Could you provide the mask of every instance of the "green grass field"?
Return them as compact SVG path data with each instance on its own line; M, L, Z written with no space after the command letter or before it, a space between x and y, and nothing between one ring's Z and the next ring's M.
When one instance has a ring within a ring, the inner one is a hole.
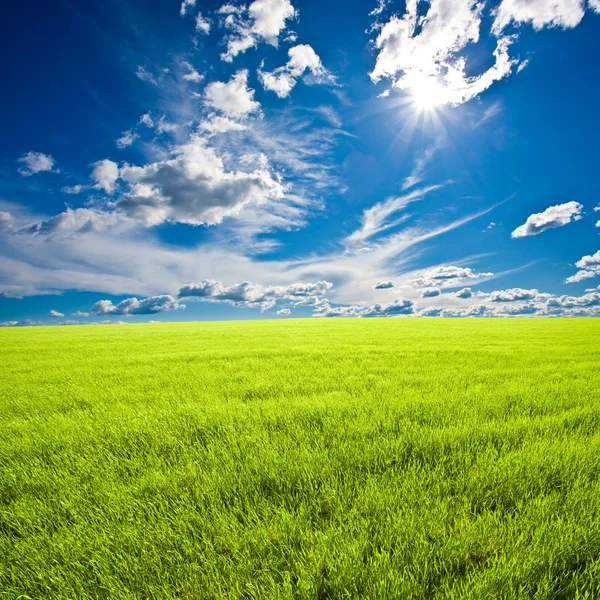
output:
M39 599L129 598L250 599L427 598L516 599L600 598L600 320L453 320L393 319L389 320L315 320L37 328L0 330L0 598Z

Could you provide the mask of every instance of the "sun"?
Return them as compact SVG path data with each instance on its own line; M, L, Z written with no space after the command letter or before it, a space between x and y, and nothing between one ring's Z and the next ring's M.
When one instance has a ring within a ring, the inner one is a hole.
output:
M410 87L410 95L411 103L416 111L428 113L433 112L440 108L447 103L447 92L444 86L439 83L435 78L431 77L417 79L417 81L413 81Z

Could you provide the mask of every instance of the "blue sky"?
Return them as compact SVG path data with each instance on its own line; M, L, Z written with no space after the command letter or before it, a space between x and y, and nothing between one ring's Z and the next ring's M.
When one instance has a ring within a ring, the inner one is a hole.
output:
M599 184L600 8L599 0L507 0L486 4L463 0L364 1L256 0L250 2L147 0L92 2L81 1L8 5L2 23L3 93L0 99L0 320L3 325L350 316L597 316L600 312Z

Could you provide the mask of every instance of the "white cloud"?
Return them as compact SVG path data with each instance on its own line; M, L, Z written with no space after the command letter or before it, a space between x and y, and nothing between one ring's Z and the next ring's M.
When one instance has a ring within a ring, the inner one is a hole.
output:
M115 141L117 148L123 149L132 145L139 137L139 135L131 130L123 132L121 137Z
M79 208L75 209L67 208L64 212L48 219L28 226L19 230L19 232L24 233L47 235L71 235L77 233L83 233L93 231L101 231L109 229L122 222L123 217L117 213L113 212L105 212L100 210L88 208Z
M576 266L583 269L592 268L600 268L600 251L598 251L592 255L587 255L583 257L578 261L577 260Z
M520 238L539 234L549 229L557 228L578 220L582 218L581 213L583 206L575 201L550 207L541 213L536 213L529 216L525 224L515 229L510 236L513 238Z
M149 164L142 167L126 165L120 170L121 178L129 184L129 191L116 202L116 207L130 217L151 226L167 221L199 225L213 225L221 222L224 218L238 213L244 207L250 204L258 205L270 200L283 200L286 189L265 167L250 172L226 170L223 161L202 137L194 136L188 143L177 148L175 158Z
M395 283L392 281L381 281L377 282L374 288L375 289L389 289L394 287Z
M188 10L194 7L196 3L196 0L183 0L180 9L180 14L181 16L185 16Z
M142 66L138 66L135 74L140 80L144 81L153 85L158 85L158 82L155 77Z
M197 31L205 35L209 34L211 27L211 21L204 17L200 12L197 14L195 27Z
M313 316L318 317L387 317L413 315L414 311L414 303L410 300L402 298L398 298L389 303L383 304L378 303L370 306L361 306L357 305L343 306L332 306L328 303L325 303L315 309Z
M151 116L150 112L148 112L140 117L140 119L139 123L142 124L146 125L147 127L152 128L154 127L154 122Z
M424 298L430 298L440 296L441 292L442 291L438 288L426 288L421 291L421 297Z
M188 72L183 75L183 79L187 81L197 83L203 80L204 76L197 71L189 62L182 62L182 66L186 68Z
M246 281L227 287L219 281L213 280L206 280L199 283L186 284L179 291L178 298L197 298L217 302L226 302L236 306L251 307L259 307L264 310L273 307L278 300L286 300L298 302L305 298L322 296L332 290L333 284L326 281L321 281L314 283L296 283L284 286L265 286Z
M116 183L119 176L119 171L118 164L108 159L103 159L92 164L93 168L94 166L91 177L94 182L94 188L103 190L108 194L112 194L115 190Z
M361 221L361 227L350 235L347 240L350 244L362 243L383 231L401 224L405 220L402 217L389 221L390 217L407 207L411 203L422 199L430 193L440 188L442 186L429 186L409 193L399 197L392 197L381 203L376 204L364 211Z
M515 302L520 301L535 300L540 298L540 292L536 289L530 289L530 290L518 288L513 288L511 289L494 291L490 293L488 299L492 302Z
M171 133L177 130L177 125L172 123L167 122L165 114L163 115L156 124L156 128L155 129L158 135L165 133Z
M480 317L486 316L490 309L484 305L478 304L463 308L449 307L443 309L440 316L448 318L457 318Z
M592 255L587 255L581 258L575 265L580 269L575 275L571 276L565 280L565 283L575 283L592 278L600 275L600 251L599 251Z
M276 313L277 315L282 316L288 316L291 314L291 310L286 308L279 310Z
M546 306L568 309L585 307L595 307L600 306L600 293L594 292L583 295L580 297L574 297L565 295L547 300Z
M83 185L79 184L72 186L66 186L62 188L62 191L67 194L74 195L80 194L84 189L85 189Z
M97 315L146 315L175 310L184 309L185 305L179 303L176 299L169 295L159 295L150 297L140 300L136 298L130 298L122 301L115 305L109 300L102 300L95 303L90 310L91 313Z
M569 277L565 281L565 283L577 283L595 277L599 274L595 271L581 270L574 275Z
M259 69L259 78L263 86L267 90L274 91L278 97L283 98L287 97L296 84L298 79L304 75L307 69L312 76L315 83L320 83L333 80L332 76L323 66L320 59L311 46L304 44L292 47L288 51L289 60L285 65L276 69L272 72L264 72Z
M471 0L434 0L428 5L422 0L409 0L406 7L406 12L402 18L394 16L382 26L374 45L378 52L375 66L370 75L372 80L377 82L384 78L390 79L394 87L411 92L417 105L460 104L480 94L494 83L510 74L515 61L510 59L508 52L511 39L507 37L498 38L494 52L495 62L488 70L478 76L466 76L466 60L461 54L468 45L479 41L483 5ZM427 6L425 17L420 9Z
M493 273L485 272L476 272L469 268L462 267L451 265L444 265L422 271L418 277L412 279L407 283L421 287L455 287L467 281L476 281L493 277Z
M4 211L0 211L0 233L6 232L12 230L14 226L14 220L12 216L9 212Z
M49 317L54 318L63 318L65 315L62 313L52 309L49 313Z
M585 11L584 2L580 0L502 0L498 8L492 30L499 35L505 27L511 23L517 24L530 23L537 31L547 26L552 27L572 28L577 26L583 18Z
M19 162L24 166L19 169L19 173L27 177L42 172L49 172L53 171L55 162L52 156L37 152L30 151L19 158Z
M496 82L510 75L515 66L519 72L527 65L528 60L512 59L509 54L510 46L517 38L517 33L505 31L510 23L516 28L529 23L537 30L546 27L572 28L578 25L585 12L585 0L502 0L498 7L474 0L407 0L405 14L401 17L394 15L385 23L376 22L371 30L380 31L374 45L377 52L375 67L370 75L375 84L382 79L390 79L393 86L409 93L418 109L445 104L457 105L476 97ZM493 17L492 38L496 40L493 65L481 74L469 76L464 54L469 45L479 43L482 22L486 23ZM599 0L590 0L589 6L600 13ZM382 2L372 13L378 17L386 3Z
M425 177L426 169L439 148L439 144L437 143L424 151L416 160L412 171L408 177L403 181L402 189L406 190L422 182Z
M467 287L455 293L455 296L460 299L468 299L472 297L473 295L472 289Z
M373 9L369 14L369 16L377 16L381 14L385 9L389 3L391 1L389 0L377 0L378 3L376 8Z
M290 0L254 0L247 9L247 16L243 16L246 11L244 7L236 7L229 4L223 5L219 11L222 15L227 15L223 22L224 27L231 32L226 38L227 42L227 52L222 54L221 58L228 62L232 62L233 58L251 48L257 46L260 41L277 47L279 37L286 26L286 21L295 17L296 13Z
M90 313L88 312L76 311L77 312L73 313L73 316L78 317L82 317L86 318L90 316Z
M247 127L241 123L225 117L217 116L212 116L214 117L200 123L198 129L205 132L212 134L226 133L233 131L242 131L247 129Z
M260 108L260 104L254 100L254 90L247 88L248 75L248 71L244 69L239 71L232 77L228 83L218 82L212 82L206 87L205 94L205 102L207 106L221 112L227 116L233 118L241 118L258 111Z

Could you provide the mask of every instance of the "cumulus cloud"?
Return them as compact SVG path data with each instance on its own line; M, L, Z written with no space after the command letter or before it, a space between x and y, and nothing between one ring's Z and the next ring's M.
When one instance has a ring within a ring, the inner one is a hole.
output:
M264 88L276 93L278 97L283 98L287 97L295 86L299 78L303 76L307 70L313 78L307 82L321 83L328 81L332 81L332 76L323 66L319 57L310 45L302 44L290 48L288 52L289 60L284 66L278 68L271 72L265 72L259 69L259 78Z
M465 281L473 281L493 277L493 273L487 272L476 272L469 268L461 267L450 265L444 265L423 271L419 276L408 282L419 287L454 287Z
M179 291L178 298L197 298L217 302L226 302L236 306L249 307L259 307L263 309L271 308L279 300L298 301L310 297L319 297L330 291L333 287L332 283L325 281L321 281L314 283L296 283L285 286L264 286L246 281L230 286L225 286L222 282L214 280L205 280L201 282L184 285Z
M108 194L112 194L115 190L116 183L119 176L119 169L118 164L108 159L103 159L92 164L93 168L91 178L94 182L94 188L103 190Z
M596 307L600 306L600 293L595 292L589 293L579 297L568 296L566 295L549 299L546 303L547 307L554 307L566 309Z
M568 277L565 281L565 283L577 283L595 277L599 274L595 271L585 270L580 270L575 275Z
M575 283L595 277L600 274L600 250L594 254L585 256L575 263L580 270L575 275L571 276L565 280L565 283Z
M205 102L207 106L221 112L227 116L233 118L241 118L256 112L260 109L260 104L254 100L254 90L247 88L248 75L248 71L244 69L237 72L227 83L221 82L212 82L206 87L205 94Z
M91 313L97 315L146 315L175 310L184 309L185 305L179 303L177 299L169 295L160 295L158 296L153 296L140 300L134 297L122 301L115 305L109 300L102 300L95 303L90 310Z
M530 300L534 300L540 298L540 292L536 289L530 289L530 290L518 288L513 288L511 289L494 291L490 293L488 298L492 302L513 302Z
M577 260L576 266L583 269L596 268L600 268L600 251L598 251L592 255L587 255L583 257L578 261Z
M466 76L466 61L462 53L468 45L479 42L483 5L471 0L433 0L428 4L422 0L407 2L405 14L400 18L392 16L388 22L382 25L374 46L378 52L375 66L370 75L372 80L377 82L384 78L390 79L394 87L409 91L417 104L462 104L484 91L494 83L510 74L515 61L511 60L508 53L511 40L507 37L498 38L494 53L495 63L482 74L475 76Z
M332 306L328 303L324 303L316 308L313 314L316 317L384 317L412 315L414 312L414 303L410 300L402 298L398 298L389 303L383 304L378 303L370 306L360 306L356 305L344 306Z
M222 59L231 63L235 57L251 48L255 47L261 42L277 47L280 34L285 30L287 21L295 17L296 12L289 0L255 0L247 8L234 6L228 3L222 6L218 13L225 16L222 24L229 32L226 37L227 43L227 51L221 55Z
M441 294L441 290L438 288L427 288L421 291L421 297L424 298L430 298L439 296Z
M473 295L472 289L467 287L455 293L455 297L462 299L468 299L472 297Z
M581 0L503 0L498 8L492 30L498 35L511 23L518 24L529 23L537 30L548 27L574 28L579 24L585 14L585 3Z
M29 319L25 319L20 321L14 320L0 322L0 327L14 327L35 326L41 326L46 324L40 321L36 321Z
M520 238L530 236L537 235L549 229L557 228L581 219L581 212L584 208L580 203L572 201L564 204L552 206L540 213L536 213L529 216L526 223L515 229L510 236L513 238Z
M119 149L123 149L129 147L139 138L138 134L131 130L129 130L122 133L122 136L115 141L116 145Z
M489 310L485 305L478 304L473 306L465 307L439 307L441 306L425 307L418 311L418 317L438 317L455 318L478 317L488 316Z
M276 313L277 315L282 316L288 316L291 314L291 310L286 308L279 310Z
M19 169L19 173L24 176L28 177L41 172L50 172L54 170L55 162L52 156L37 152L30 151L19 158L18 160L23 166Z
M54 318L62 318L65 316L64 314L53 309L49 311L49 317Z
M251 204L259 205L269 200L278 200L283 198L286 190L285 186L275 179L267 168L260 168L250 172L236 171L227 171L222 160L203 138L194 135L188 143L177 148L175 158L148 164L142 167L126 165L119 171L122 178L131 188L115 204L117 208L130 217L151 226L167 221L185 223L193 225L213 225L221 222L226 217L236 214L245 206Z
M444 317L457 318L480 317L486 316L489 311L488 307L482 304L478 304L463 308L454 308L452 307L444 308L440 316Z
M374 287L374 289L388 289L393 288L395 284L394 281L379 281Z

